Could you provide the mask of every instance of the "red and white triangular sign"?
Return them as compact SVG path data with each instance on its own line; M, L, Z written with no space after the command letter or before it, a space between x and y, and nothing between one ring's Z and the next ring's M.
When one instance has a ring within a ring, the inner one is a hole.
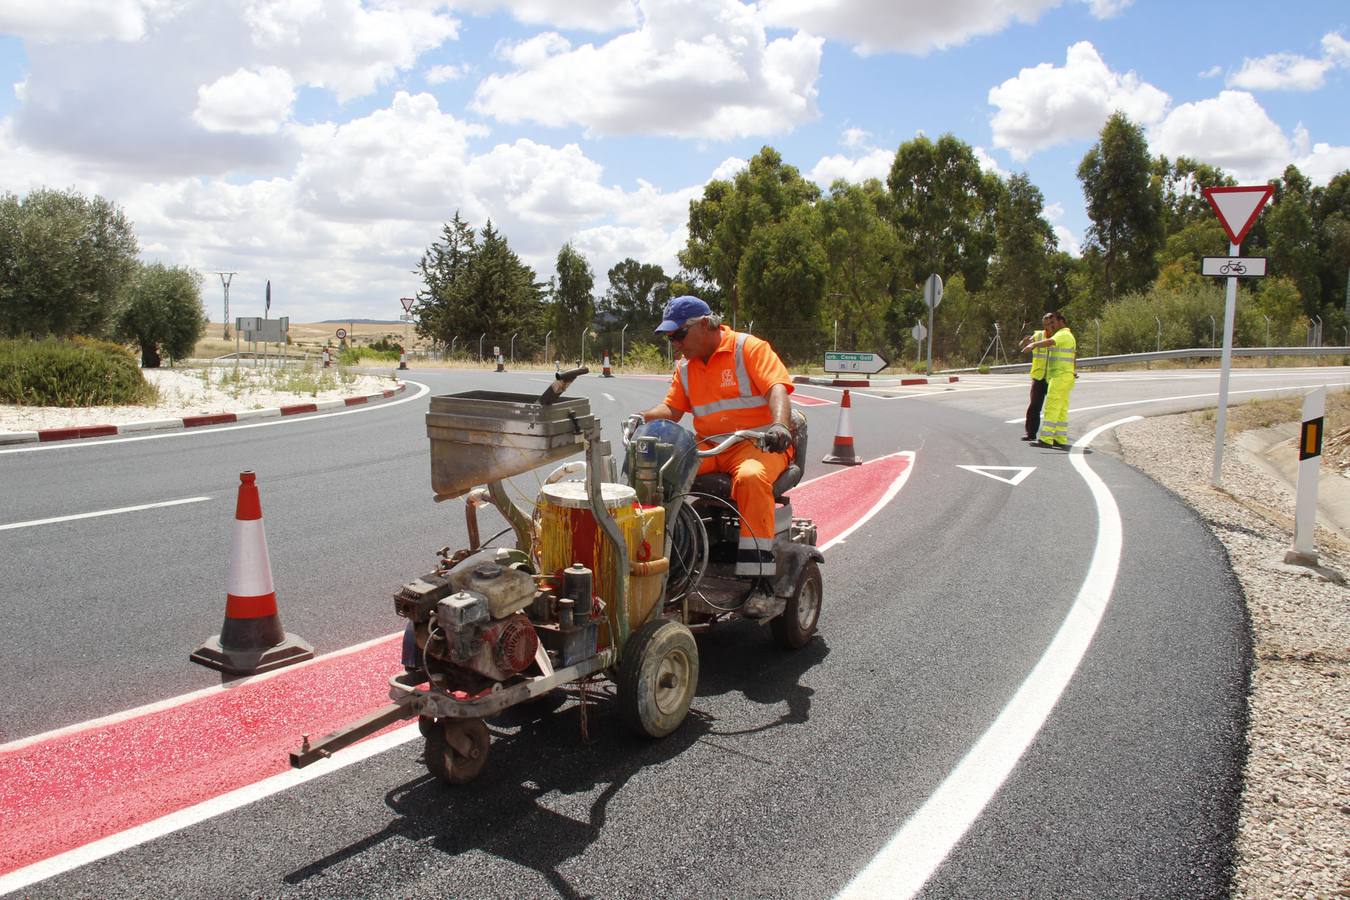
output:
M1202 192L1216 213L1226 233L1234 245L1240 245L1265 204L1273 194L1273 185L1257 186L1217 187L1205 188Z

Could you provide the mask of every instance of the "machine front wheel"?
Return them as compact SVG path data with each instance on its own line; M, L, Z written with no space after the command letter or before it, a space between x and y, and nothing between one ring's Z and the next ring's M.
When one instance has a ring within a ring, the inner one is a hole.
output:
M436 722L434 727L427 730L425 754L427 769L439 779L449 784L464 784L476 778L486 766L490 747L490 735L486 726L481 719L464 719L444 718Z
M655 620L645 624L630 635L624 647L619 673L617 696L621 718L638 733L655 738L663 737L674 731L685 719L696 691L699 672L698 647L691 632L683 624L670 620Z
M808 643L816 633L823 595L822 579L818 563L811 561L804 566L792 597L788 599L784 612L769 623L776 642L788 649L800 649Z

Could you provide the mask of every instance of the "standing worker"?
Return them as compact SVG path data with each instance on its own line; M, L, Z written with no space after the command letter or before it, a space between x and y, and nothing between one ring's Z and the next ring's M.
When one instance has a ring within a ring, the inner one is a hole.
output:
M745 441L716 456L701 460L699 475L721 470L731 475L731 492L741 519L735 574L758 579L740 612L748 618L771 618L782 611L786 601L773 595L771 584L775 573L773 483L789 464L785 453L791 445L789 393L794 389L787 369L767 341L726 328L703 300L687 295L669 300L663 311L663 320L654 331L667 337L679 358L665 400L641 414L644 421L663 419L677 421L687 412L693 415L694 430L700 441L742 429L764 429L764 450Z
M1037 441L1041 419L1041 415L1047 389L1046 366L1048 347L1038 347L1032 351L1032 359L1030 371L1031 385L1029 405L1025 416L1023 441ZM1024 353L1035 343L1053 335L1055 331L1055 319L1053 313L1046 313L1042 318L1043 329L1035 331L1031 336L1023 341L1020 349Z
M1057 312L1051 313L1054 323L1053 335L1027 344L1026 349L1034 350L1043 347L1048 350L1046 364L1047 386L1043 412L1038 441L1033 445L1068 450L1068 409L1069 395L1076 380L1076 341L1068 327L1066 318Z

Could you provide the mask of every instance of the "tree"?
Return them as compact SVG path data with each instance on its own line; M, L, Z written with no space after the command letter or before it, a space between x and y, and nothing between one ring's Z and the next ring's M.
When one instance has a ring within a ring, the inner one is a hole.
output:
M1051 227L1043 215L1044 201L1041 193L1024 173L1010 177L1000 197L996 222L997 249L987 292L993 295L992 310L996 320L1011 334L1024 323L1038 321L1042 313L1050 309L1052 276L1051 258L1057 247L1057 240Z
M1305 314L1311 317L1320 314L1322 302L1319 272L1322 265L1310 205L1311 185L1295 166L1286 167L1282 180L1277 180L1273 206L1263 214L1271 270L1291 279L1301 295Z
M22 199L10 193L0 197L0 335L106 335L118 296L135 271L138 247L131 223L116 204L97 195L92 200L74 191L35 190Z
M816 353L821 335L820 308L827 280L827 263L817 237L816 211L808 206L800 206L784 221L756 228L742 258L737 288L742 300L745 320L759 322L758 333L769 340L780 353L798 358Z
M733 325L746 316L740 308L739 287L742 257L757 229L784 221L795 208L816 202L820 195L819 188L802 177L796 168L785 164L777 151L766 145L731 182L715 180L706 184L702 200L691 201L686 249L679 254L680 263L700 280L715 287L718 297L704 297L715 309L720 307L729 313Z
M560 248L556 263L556 278L553 283L552 297L554 321L557 333L556 345L561 355L571 356L572 340L577 341L576 351L579 359L582 351L581 331L590 329L595 313L593 292L594 276L589 264L570 242Z
M902 249L894 230L883 217L882 211L887 199L881 182L872 179L859 186L840 180L831 187L830 194L817 205L819 240L824 252L828 275L824 308L827 315L826 327L839 322L841 346L848 350L878 348L885 337L885 318L897 288L902 260Z
M1203 189L1211 187L1236 185L1235 180L1221 169L1183 156L1170 163L1166 156L1160 156L1153 162L1154 180L1160 190L1163 233L1170 236L1200 221L1214 221L1216 218L1210 205L1203 195Z
M1087 211L1092 223L1088 230L1089 246L1099 251L1092 258L1100 267L1102 284L1108 300L1122 292L1147 289L1157 272L1156 253L1162 238L1161 186L1152 176L1152 166L1142 128L1130 122L1124 114L1117 112L1110 117L1102 129L1098 143L1089 150L1077 169L1087 202Z
M185 267L167 267L160 263L139 266L129 285L115 318L115 334L119 339L139 344L143 368L159 368L164 356L174 361L187 358L204 333L208 320L202 304L201 293L202 278L196 271Z
M661 320L662 309L671 296L671 282L659 265L641 263L630 257L616 264L606 273L609 286L599 305L600 311L612 317L621 330L626 324L636 335L649 336Z
M943 134L936 143L923 136L902 144L898 149L886 182L891 195L890 214L898 235L909 247L909 265L905 280L912 285L921 284L933 272L947 279L959 272L963 274L967 285L973 292L982 289L995 243L993 219L1002 185L996 175L983 173L971 147L951 134Z
M451 222L443 225L441 242L434 242L424 253L416 270L422 277L424 287L417 292L413 313L416 317L415 328L420 336L448 344L454 335L453 324L457 318L455 305L460 301L455 289L477 254L477 242L473 228L461 219L457 209Z

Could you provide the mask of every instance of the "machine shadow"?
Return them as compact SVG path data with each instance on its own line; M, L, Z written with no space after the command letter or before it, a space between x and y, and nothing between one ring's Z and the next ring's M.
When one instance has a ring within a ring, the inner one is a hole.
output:
M812 690L799 684L803 673L824 659L830 650L820 636L795 653L778 647L760 627L740 622L699 637L701 670L698 695L686 721L668 737L656 741L633 735L621 721L611 691L592 688L586 712L590 741L581 735L581 708L574 690L560 691L537 703L519 705L487 721L493 736L490 759L484 773L471 784L451 787L427 774L391 789L384 802L397 816L379 831L283 876L286 884L299 885L394 838L432 847L451 858L476 850L539 872L562 898L585 897L560 871L566 862L584 854L603 832L610 803L636 773L676 758L707 736L746 733L713 730L714 717L699 709L699 700L739 691L752 703L774 705L786 702L789 709L775 721L747 731L758 731L807 720ZM583 818L562 813L541 802L549 794L586 795L600 789Z

